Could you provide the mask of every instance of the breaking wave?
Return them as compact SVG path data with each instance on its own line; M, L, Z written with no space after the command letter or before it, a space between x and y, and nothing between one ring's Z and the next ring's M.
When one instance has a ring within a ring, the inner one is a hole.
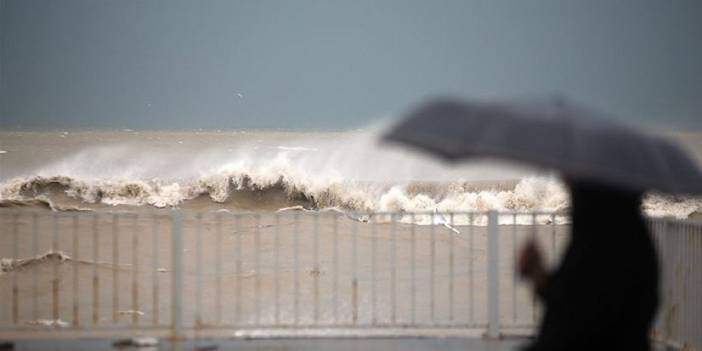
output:
M13 258L0 258L0 275L32 266L44 262L55 261L63 263L71 259L69 256L62 252L49 251L43 254L28 258L21 259Z
M447 167L423 157L378 147L377 136L372 133L307 134L295 142L288 140L283 144L272 133L244 134L253 140L229 146L213 140L199 149L193 147L194 141L183 144L179 142L164 148L157 143L141 145L95 145L87 147L25 175L3 180L0 184L0 207L39 206L58 211L76 211L93 210L106 206L175 207L253 211L274 211L287 208L311 210L334 209L342 211L455 212L484 211L488 210L562 212L569 209L569 196L563 184L554 177L538 176L530 169L500 168L499 164L474 164L472 169L468 167ZM686 218L702 211L702 199L653 195L647 195L642 208L650 215Z
M62 200L76 200L83 204L121 205L167 207L186 205L188 201L205 197L213 203L230 204L235 208L256 209L279 209L284 207L297 206L307 209L335 208L364 211L480 211L489 209L558 211L567 206L567 195L555 180L532 178L521 180L511 190L495 190L506 185L498 183L481 185L492 189L478 190L472 182L409 182L405 184L385 184L366 182L331 182L324 186L308 184L282 175L273 177L255 178L248 174L214 174L183 182L172 182L155 179L147 180L113 179L81 179L65 176L37 176L14 179L3 184L0 190L0 198L6 206L41 203L56 210L81 210L76 206L60 206L56 204Z
M563 212L569 208L569 196L563 185L557 180L550 178L530 177L514 182L409 182L402 184L391 184L344 181L330 182L325 185L311 184L282 175L255 177L249 174L232 174L220 173L203 176L191 181L180 182L176 181L116 179L82 179L65 176L37 176L13 179L0 186L0 207L38 205L60 211L91 210L90 205L115 205L166 207L197 205L203 201L234 209L249 210L284 210L295 209L306 210L333 209L359 211L440 212L461 212L494 210ZM653 216L673 216L677 218L685 218L702 210L702 199L648 195L642 207L646 213Z
M130 264L120 264L116 265L110 262L86 260L82 259L76 259L61 251L47 251L47 252L30 257L24 258L10 258L0 257L0 277L4 274L23 270L38 265L46 263L63 263L70 262L82 264L102 266L108 268L114 268L122 270L132 268ZM165 268L158 268L158 272L165 272Z

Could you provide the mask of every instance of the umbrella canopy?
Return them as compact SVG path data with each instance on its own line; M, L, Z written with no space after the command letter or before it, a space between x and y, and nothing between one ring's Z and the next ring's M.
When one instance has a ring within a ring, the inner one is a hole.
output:
M479 102L448 100L441 100L428 103L413 111L384 136L384 140L401 143L424 150L451 161L455 161L475 157L495 157L524 162L559 171L563 175L571 179L591 181L628 190L641 191L652 190L675 194L702 194L702 173L684 151L668 140L630 128L615 122L606 115L568 103L561 98L539 101L503 102Z

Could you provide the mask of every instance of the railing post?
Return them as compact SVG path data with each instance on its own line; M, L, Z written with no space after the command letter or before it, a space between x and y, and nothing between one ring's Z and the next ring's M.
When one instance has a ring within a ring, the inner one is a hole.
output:
M495 339L500 337L499 316L499 249L498 212L494 210L488 211L488 250L487 254L488 264L487 274L488 284L488 327L486 337Z
M183 336L182 302L183 284L183 271L182 256L183 252L182 223L182 213L175 208L172 212L172 270L173 274L172 279L172 294L173 298L172 303L172 331L171 340L180 340Z

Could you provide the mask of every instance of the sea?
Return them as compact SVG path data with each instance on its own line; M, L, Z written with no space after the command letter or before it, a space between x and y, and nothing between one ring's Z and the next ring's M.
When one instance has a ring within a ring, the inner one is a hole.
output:
M183 303L184 325L194 326L321 325L444 323L476 326L487 322L487 266L488 230L486 216L461 213L479 211L556 212L555 216L500 215L498 233L501 289L500 294L505 309L500 318L507 323L531 325L540 311L527 284L520 284L514 269L519 248L535 239L552 267L569 240L569 193L555 173L486 159L456 164L443 163L430 156L380 142L381 128L341 131L257 130L86 130L0 131L0 294L8 303L0 304L0 327L57 328L108 326L169 326L172 306L170 291L174 269L174 228L182 228ZM693 220L702 213L700 198L647 194L642 205L646 215ZM702 162L702 133L665 133L689 150L695 159ZM174 213L183 214L182 224L176 227ZM393 219L377 212L403 213ZM417 216L406 212L432 213Z
M286 209L357 211L444 212L486 211L491 209L513 211L568 211L569 193L555 174L521 165L505 163L494 160L478 160L449 165L427 155L380 142L381 127L362 130L324 131L236 129L152 130L0 130L0 207L42 207L57 211L97 211L117 208L138 211L143 209L176 207L195 210L225 210L234 212L271 211ZM643 210L650 216L670 216L682 219L702 215L702 199L649 193L644 199ZM683 146L702 165L702 132L660 132Z

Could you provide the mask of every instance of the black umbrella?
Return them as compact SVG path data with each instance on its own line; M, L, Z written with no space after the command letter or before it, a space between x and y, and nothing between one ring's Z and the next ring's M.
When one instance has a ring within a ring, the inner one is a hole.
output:
M668 140L633 129L613 121L609 116L571 104L561 99L552 99L541 101L502 102L484 102L441 100L428 103L413 111L384 136L384 140L398 142L425 150L451 161L475 157L496 157L535 164L542 167L553 169L572 179L592 181L629 190L642 191L654 190L674 194L702 194L702 174L687 154Z

